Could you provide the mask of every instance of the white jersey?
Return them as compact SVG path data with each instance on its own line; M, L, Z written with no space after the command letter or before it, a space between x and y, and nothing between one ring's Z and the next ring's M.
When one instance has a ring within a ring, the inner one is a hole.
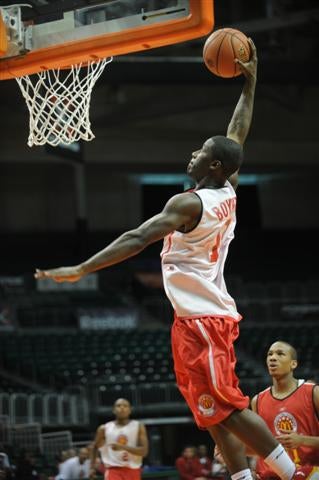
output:
M129 423L123 426L119 425L114 421L106 423L105 428L105 437L106 441L104 446L99 449L103 463L107 467L125 467L135 469L140 468L142 464L142 457L140 456L133 455L125 451L116 451L107 445L114 443L118 443L132 447L137 447L138 445L139 422L131 419Z
M162 268L164 287L167 295L178 317L202 316L206 315L231 317L236 320L242 319L237 311L235 302L228 292L225 283L223 273L229 245L234 236L234 231L236 223L236 194L231 184L227 181L224 187L216 189L205 188L194 191L202 203L202 215L196 227L188 233L174 232L165 237L161 255L162 259Z

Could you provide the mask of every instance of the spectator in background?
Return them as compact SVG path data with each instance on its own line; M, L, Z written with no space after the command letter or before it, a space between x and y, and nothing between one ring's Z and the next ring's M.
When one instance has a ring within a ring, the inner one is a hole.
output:
M181 480L205 480L210 477L202 475L203 469L199 459L196 454L196 449L192 446L188 446L184 448L181 456L176 460L175 464L179 474Z
M68 459L71 458L76 457L77 455L77 453L76 449L72 448L66 451L66 452Z
M210 475L212 471L212 460L208 455L208 449L206 445L202 444L197 447L197 452L198 458L202 468L202 472L201 473L205 476L210 476Z
M59 475L61 472L62 467L63 469L63 465L70 457L71 459L71 455L69 454L70 450L63 450L60 454L60 455L58 459L57 471ZM76 451L75 453L74 457L76 455Z
M35 466L35 460L31 453L29 452L24 451L18 460L16 468L15 477L16 480L39 480L39 476Z
M212 467L212 476L214 479L217 478L229 478L229 476L228 471L223 458L220 453L218 449L215 449L215 454Z
M2 445L0 445L0 480L7 480L11 479L11 468L8 456L4 451L4 449Z
M90 472L90 467L89 452L87 448L83 448L79 450L79 455L69 458L60 465L60 470L59 474L55 478L58 480L76 480L85 479L89 478Z

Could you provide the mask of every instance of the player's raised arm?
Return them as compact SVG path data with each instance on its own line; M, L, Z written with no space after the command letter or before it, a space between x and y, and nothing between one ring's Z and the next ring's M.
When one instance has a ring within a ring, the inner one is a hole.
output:
M237 59L235 60L240 66L240 68L246 79L240 98L237 104L227 130L227 137L230 138L243 146L249 131L252 119L253 111L254 99L257 76L257 53L256 48L252 40L249 39L250 46L252 51L250 60L245 63Z
M176 230L187 230L193 226L197 221L201 213L201 201L195 194L191 193L177 194L169 200L161 213L151 218L135 229L127 232L122 235L101 251L84 262L79 265L48 270L36 270L35 277L38 279L49 278L57 282L75 282L87 274L110 266L121 262L139 253L149 245L163 238L170 233Z
M227 137L242 145L243 145L249 132L252 119L253 111L255 90L257 78L257 53L256 48L252 40L250 38L249 41L252 53L249 62L242 62L237 59L235 60L239 65L246 79L240 98L236 106L227 130ZM229 180L235 189L238 184L238 172L235 172L229 179Z

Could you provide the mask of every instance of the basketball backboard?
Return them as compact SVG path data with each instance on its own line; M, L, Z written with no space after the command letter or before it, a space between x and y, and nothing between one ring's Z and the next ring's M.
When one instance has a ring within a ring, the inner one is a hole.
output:
M92 60L134 52L185 41L208 34L214 26L213 0L72 0L58 1L43 5L42 1L34 8L15 4L0 8L6 28L6 34L9 39L9 46L0 59L0 79L11 78L49 69L68 66Z
M146 50L166 45L182 42L208 34L214 27L213 0L62 0L47 2L47 0L31 0L34 4L16 4L0 7L0 80L16 78L29 110L30 116L28 146L48 144L56 146L62 143L68 145L80 140L88 141L94 139L89 118L90 97L95 83L113 56Z

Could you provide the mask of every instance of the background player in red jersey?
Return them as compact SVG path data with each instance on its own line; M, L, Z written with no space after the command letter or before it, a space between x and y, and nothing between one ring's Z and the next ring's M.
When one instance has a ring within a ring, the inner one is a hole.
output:
M162 255L162 268L165 290L175 310L176 316L172 330L172 342L175 371L178 385L192 411L198 426L207 429L220 448L233 480L251 480L251 473L248 467L244 446L233 440L233 434L263 459L284 480L290 480L296 472L296 467L284 449L273 436L262 419L248 408L250 400L240 391L235 371L236 358L233 344L239 333L238 323L241 318L234 301L227 291L223 275L229 244L234 235L236 198L235 189L238 183L238 172L243 159L243 146L249 131L252 118L257 72L257 56L254 44L250 41L252 52L251 59L246 63L239 62L246 79L242 92L227 130L227 136L215 136L206 140L201 148L193 153L186 171L196 183L194 191L176 195L169 200L161 213L151 218L135 229L125 233L100 252L79 265L49 270L36 270L36 279L50 278L58 282L66 281L73 282L89 273L118 263L140 252L150 244L165 237Z
M272 378L273 385L253 397L251 404L253 410L263 418L274 435L287 450L294 462L298 465L319 466L319 386L303 380L299 380L294 377L294 371L298 365L297 352L293 346L283 341L277 341L271 345L268 351L266 360L269 373ZM262 459L257 459L256 472L262 480L279 477L264 463Z
M142 459L148 455L148 440L145 426L141 423L135 420L130 420L131 410L131 406L128 400L120 398L114 403L113 412L115 416L115 420L101 425L97 430L91 457L91 465L93 468L99 451L105 470L105 480L141 480L141 473ZM92 467L91 478L95 477L95 471Z
M294 371L298 365L296 348L284 341L277 341L271 345L268 351L266 360L269 373L272 378L272 386L267 388L253 397L251 404L252 410L258 413L265 421L272 433L286 449L296 465L304 467L303 472L311 479L312 474L316 472L316 479L319 475L319 386L313 383L298 379L294 377ZM278 479L278 477L260 457L255 468L258 479L265 480ZM223 461L218 448L215 448L215 457Z

